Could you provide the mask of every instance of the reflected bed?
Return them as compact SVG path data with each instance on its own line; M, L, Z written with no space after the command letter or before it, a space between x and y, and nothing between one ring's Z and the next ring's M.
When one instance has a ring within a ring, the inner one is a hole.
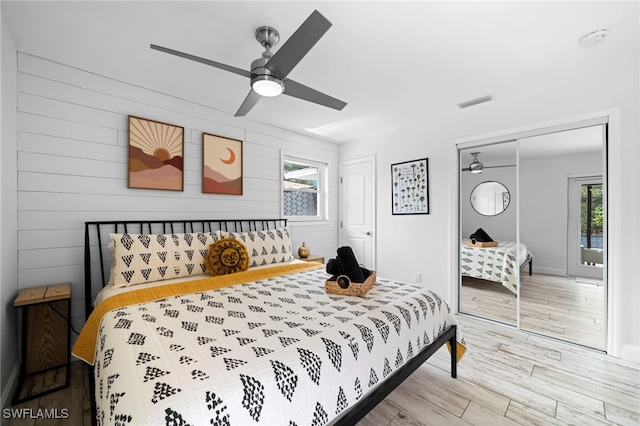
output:
M499 283L517 295L517 275L520 269L524 268L528 263L529 267L529 275L532 275L532 269L533 255L525 245L521 243L518 245L512 241L498 241L498 247L475 247L468 245L464 239L461 243L461 256L460 261L461 275Z

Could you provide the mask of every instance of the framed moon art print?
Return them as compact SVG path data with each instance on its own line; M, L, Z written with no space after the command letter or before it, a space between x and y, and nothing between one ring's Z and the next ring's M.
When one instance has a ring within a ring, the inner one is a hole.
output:
M209 134L203 132L203 164L202 189L203 193L216 194L243 195L242 141Z
M129 116L128 129L129 142L128 149L128 187L132 188L183 191L184 178L183 167L184 128L177 126L133 116Z

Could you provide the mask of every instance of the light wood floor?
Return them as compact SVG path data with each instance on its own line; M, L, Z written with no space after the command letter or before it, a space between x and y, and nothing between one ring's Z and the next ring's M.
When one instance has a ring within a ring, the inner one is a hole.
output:
M2 424L8 426L12 425L29 426L58 426L82 425L91 426L91 415L88 370L84 362L76 361L71 363L70 384L68 388L9 407L13 409L30 409L31 413L24 413L22 418L3 418ZM42 374L34 377L41 379L42 383L35 384L44 388L56 380L55 371ZM36 419L39 410L56 410L57 416L67 418L47 419ZM63 416L62 410L66 411L67 415Z
M449 374L449 360L447 350L442 348L360 422L359 426L406 425L552 425L640 425L640 365L610 357L604 353L468 317L458 316L468 349L458 367L458 379L452 379Z
M605 328L606 296L604 287L582 282L577 282L575 278L569 278L539 274L529 275L525 272L521 277L521 328L601 350L605 349ZM500 284L482 280L464 277L461 293L461 311L467 313L511 324L516 324L516 307L517 299L513 293Z
M640 425L640 365L610 357L600 352L464 316L457 316L468 349L458 368L458 379L451 379L449 372L449 355L443 347L360 422L359 426L408 425L556 425ZM5 425L90 425L88 381L83 362L73 362L70 388L21 404L13 408L69 409L69 419L56 421L46 420L5 420Z

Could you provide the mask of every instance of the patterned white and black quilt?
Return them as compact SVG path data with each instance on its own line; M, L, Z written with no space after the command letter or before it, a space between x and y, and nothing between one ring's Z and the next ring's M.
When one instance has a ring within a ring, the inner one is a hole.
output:
M471 247L466 245L464 240L461 245L461 271L462 275L500 283L505 287L515 294L517 294L517 274L519 270L519 263L523 264L528 256L528 249L521 243L518 247L516 242L508 241L499 241L498 247Z
M99 424L139 425L326 425L455 323L449 307L440 297L421 286L380 279L364 298L326 294L323 286L328 274L322 269L314 269L204 292L181 295L116 309L106 314L99 327L95 363L97 414Z

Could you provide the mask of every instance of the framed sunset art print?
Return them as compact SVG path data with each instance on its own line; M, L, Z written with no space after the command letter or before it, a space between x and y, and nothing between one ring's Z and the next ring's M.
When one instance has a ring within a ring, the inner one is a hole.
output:
M209 134L203 132L203 174L202 187L203 193L241 195L243 194L242 141Z
M182 191L184 182L183 166L184 128L164 123L133 116L129 116L128 133L129 137L128 156L128 187L132 188Z

